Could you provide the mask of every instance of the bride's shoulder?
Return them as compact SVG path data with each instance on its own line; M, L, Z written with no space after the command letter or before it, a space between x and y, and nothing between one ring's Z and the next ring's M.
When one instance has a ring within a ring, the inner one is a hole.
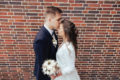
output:
M70 48L70 49L75 47L73 46L72 42L67 42L63 45L66 47Z
M73 42L64 42L64 44L63 42L59 48L63 49L70 48L68 49L73 49L74 47L72 43Z
M73 46L72 42L66 42L65 44L68 46Z

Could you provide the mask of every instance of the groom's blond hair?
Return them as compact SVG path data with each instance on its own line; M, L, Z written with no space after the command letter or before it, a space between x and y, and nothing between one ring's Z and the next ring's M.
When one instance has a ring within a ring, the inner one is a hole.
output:
M60 14L62 13L62 10L60 8L53 6L48 6L45 11L45 16L49 14L56 15L57 13Z

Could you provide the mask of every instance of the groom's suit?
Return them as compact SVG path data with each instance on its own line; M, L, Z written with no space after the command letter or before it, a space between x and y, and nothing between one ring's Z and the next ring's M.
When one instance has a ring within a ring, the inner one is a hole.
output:
M35 54L35 60L34 75L35 75L37 80L50 80L50 78L46 75L43 74L42 69L42 65L44 61L48 59L52 59L56 60L56 52L58 48L58 44L57 45L56 47L54 46L52 41L53 37L52 36L47 29L43 26L37 34L35 38L33 46ZM55 37L57 41L57 43L58 43L58 39L55 33Z

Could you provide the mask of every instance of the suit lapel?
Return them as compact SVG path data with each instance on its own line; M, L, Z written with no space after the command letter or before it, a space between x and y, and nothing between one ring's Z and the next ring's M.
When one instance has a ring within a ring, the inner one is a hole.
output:
M41 29L47 37L49 40L50 41L52 41L53 38L46 28L43 26ZM57 41L57 46L56 49L58 46L58 38L56 34L55 33L55 38ZM55 47L55 46L54 45L54 47Z

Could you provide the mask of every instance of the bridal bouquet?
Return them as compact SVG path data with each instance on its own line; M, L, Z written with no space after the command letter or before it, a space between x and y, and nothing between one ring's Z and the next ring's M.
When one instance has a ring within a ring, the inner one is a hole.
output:
M43 63L42 67L44 75L45 74L50 75L48 76L52 75L56 75L59 71L60 69L56 61L54 60L47 60Z

